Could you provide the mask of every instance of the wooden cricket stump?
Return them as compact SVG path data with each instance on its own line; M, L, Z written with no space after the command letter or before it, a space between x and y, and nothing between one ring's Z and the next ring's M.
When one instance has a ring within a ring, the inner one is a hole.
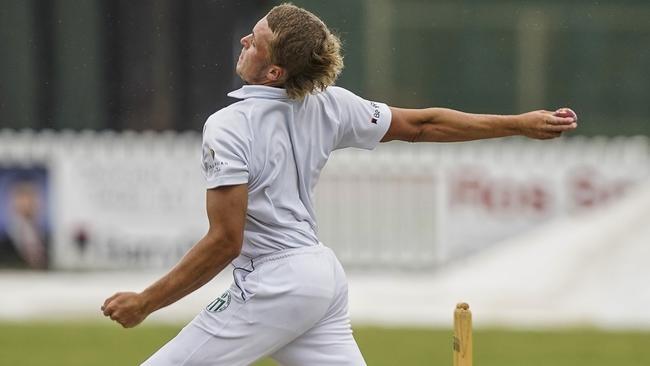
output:
M467 303L458 303L454 312L454 325L453 348L453 366L472 366L472 316Z

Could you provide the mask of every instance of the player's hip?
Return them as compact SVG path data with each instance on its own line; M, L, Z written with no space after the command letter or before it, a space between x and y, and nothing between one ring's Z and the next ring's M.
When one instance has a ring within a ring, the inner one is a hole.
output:
M258 328L283 329L294 336L300 334L330 314L336 312L333 306L347 309L347 284L340 264L329 247L319 246L283 250L273 254L234 264L233 275L233 282L229 289L209 303L197 319L197 325L213 334L234 329L232 324L257 324Z
M330 248L320 245L280 250L273 253L252 258L239 258L233 262L233 285L240 292L241 298L245 301L253 296L271 297L276 296L310 296L331 298L345 280L343 270L338 260Z

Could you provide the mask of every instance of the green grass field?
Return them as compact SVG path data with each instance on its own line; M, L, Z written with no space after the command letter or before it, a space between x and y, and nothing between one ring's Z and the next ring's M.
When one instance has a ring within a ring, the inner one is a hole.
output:
M109 324L85 323L57 324L38 324L0 323L0 365L20 366L25 365L97 366L136 365L177 333L180 327L148 325L129 330L124 330ZM650 333L615 333L586 330L547 332L526 332L495 330L477 330L474 335L474 364L478 366L551 366L650 365ZM449 330L403 329L368 327L355 328L355 335L369 365L374 366L384 366L451 365L451 334ZM267 366L274 365L272 361L261 361L254 366Z

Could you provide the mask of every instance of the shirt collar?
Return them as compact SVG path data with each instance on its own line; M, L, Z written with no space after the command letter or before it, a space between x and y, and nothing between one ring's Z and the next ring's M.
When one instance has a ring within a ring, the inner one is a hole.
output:
M281 88L272 87L263 85L245 85L239 89L238 89L227 94L230 97L241 99L255 98L268 99L287 99L288 97L285 89Z

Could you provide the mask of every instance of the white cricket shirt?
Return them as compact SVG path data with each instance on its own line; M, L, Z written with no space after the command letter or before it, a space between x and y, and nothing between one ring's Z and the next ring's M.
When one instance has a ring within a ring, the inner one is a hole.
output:
M302 100L292 100L288 98L284 89L257 85L248 85L227 95L242 100L220 110L209 117L204 126L202 166L208 189L227 185L248 184L248 206L242 251L242 257L252 258L284 249L318 245L316 217L313 206L313 192L321 171L332 151L347 147L373 149L385 134L391 122L391 112L386 104L367 101L345 89L332 86L317 94L307 96Z

